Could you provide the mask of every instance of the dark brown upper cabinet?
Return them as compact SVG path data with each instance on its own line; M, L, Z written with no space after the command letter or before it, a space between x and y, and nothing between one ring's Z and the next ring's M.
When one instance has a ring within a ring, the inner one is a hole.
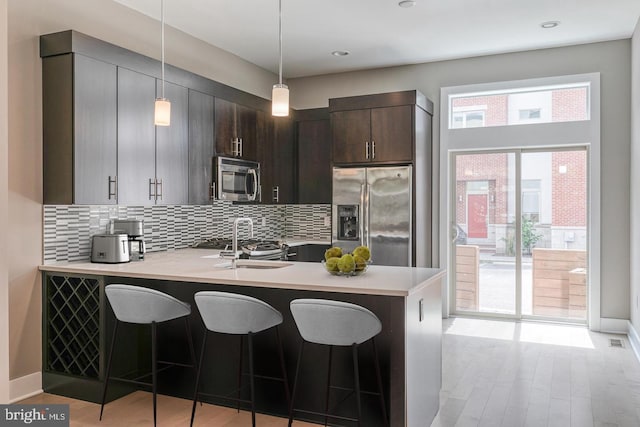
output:
M416 125L416 106L428 112L432 113L432 104L416 91L407 91L382 94L330 99L329 106L331 126L332 154L333 163L339 165L377 163L411 163L415 157Z
M294 146L292 127L292 120L288 117L273 117L268 112L257 111L257 121L258 159L261 169L261 203L266 204L287 204L295 202L295 181Z
M213 157L215 153L215 141L214 116L215 101L213 96L189 89L189 96L189 198L189 204L209 204L213 199Z
M219 98L215 98L215 126L216 154L232 157L237 157L249 160L257 160L256 110L242 105Z
M331 157L331 131L328 111L325 107L321 109L301 110L296 112L297 175L296 181L297 187L297 202L307 204L331 204L331 184L332 180Z
M43 200L45 204L115 204L117 181L117 112L117 66L81 55L69 53L43 59Z

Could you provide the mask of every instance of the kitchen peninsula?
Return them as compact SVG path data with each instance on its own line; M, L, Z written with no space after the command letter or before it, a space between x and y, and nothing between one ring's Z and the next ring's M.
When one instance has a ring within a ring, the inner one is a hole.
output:
M216 250L184 250L150 253L145 261L122 264L58 263L40 266L43 276L43 387L46 391L97 402L105 368L105 355L113 326L113 315L104 295L104 286L113 283L125 283L155 288L190 303L193 309L190 320L196 348L200 345L204 331L192 297L198 290L218 290L239 293L259 298L272 305L284 315L282 332L289 379L293 378L297 348L300 338L289 310L289 301L298 298L324 298L352 302L367 307L381 319L384 328L376 341L380 350L383 382L391 426L428 426L438 410L441 381L441 282L445 271L438 269L376 266L372 264L363 275L352 277L331 276L319 263L291 262L272 263L279 268L224 268L228 260L220 259ZM216 347L228 349L225 357L218 355L202 385L217 392L231 391L237 379L238 342L236 337L216 336ZM114 368L122 372L145 372L148 367L146 352L139 350L148 344L145 330L136 331L133 326L126 346L120 340L120 361L114 361ZM324 401L327 354L319 350L313 352L314 368L309 382L297 401L303 406L320 408ZM182 325L162 324L159 348L161 360L187 360L188 353ZM257 387L257 410L286 416L287 410L281 384L274 381L261 381ZM191 398L195 373L189 368L172 368L160 381L159 393ZM334 360L332 383L348 389L353 384L348 351ZM375 390L371 349L364 343L361 353L361 378L364 390ZM376 396L363 393L364 426L382 425ZM332 405L337 413L350 415L354 405L340 403L348 395L342 390L333 390ZM272 371L277 362L258 357L256 372ZM257 343L257 351L266 355L277 353L265 350L273 340L269 337ZM132 391L123 386L112 388L111 400ZM264 261L248 267L264 267ZM219 405L225 402L205 400Z

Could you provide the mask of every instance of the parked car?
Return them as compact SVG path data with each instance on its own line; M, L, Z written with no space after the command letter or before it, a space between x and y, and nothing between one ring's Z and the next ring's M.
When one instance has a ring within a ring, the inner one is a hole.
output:
M459 245L466 245L467 243L467 234L462 228L460 225L457 224L455 225L457 233L454 242L454 244Z

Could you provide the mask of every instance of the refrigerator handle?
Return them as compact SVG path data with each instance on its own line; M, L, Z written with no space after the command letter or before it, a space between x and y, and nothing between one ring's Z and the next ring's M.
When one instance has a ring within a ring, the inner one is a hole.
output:
M370 208L369 210L370 202L370 185L368 182L366 185L365 201L366 205L365 218L366 218L365 229L365 238L366 236L365 245L371 249L370 226Z
M360 195L359 223L360 245L365 245L365 231L364 227L365 215L365 184L361 184Z

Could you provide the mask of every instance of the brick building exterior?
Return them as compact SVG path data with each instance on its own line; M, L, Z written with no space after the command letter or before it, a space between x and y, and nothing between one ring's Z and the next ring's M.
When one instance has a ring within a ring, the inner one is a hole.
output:
M587 201L587 151L551 151L534 155L524 154L522 158L522 210L524 218L533 222L535 234L541 235L536 247L586 249ZM496 253L508 253L514 242L513 232L515 217L515 154L501 153L482 154L458 155L456 162L456 221L467 233L469 243L495 248ZM588 92L582 87L556 89L533 94L504 94L458 98L452 100L452 127L478 127L583 120L588 119Z

